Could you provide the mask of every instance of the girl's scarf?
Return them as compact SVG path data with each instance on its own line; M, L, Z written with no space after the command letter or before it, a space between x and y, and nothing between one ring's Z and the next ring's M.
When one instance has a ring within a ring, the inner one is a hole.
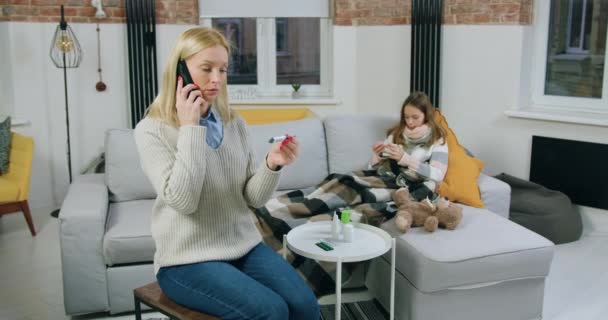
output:
M403 137L407 144L423 144L427 143L430 139L432 135L432 129L426 124L424 124L411 130L406 127L403 132Z

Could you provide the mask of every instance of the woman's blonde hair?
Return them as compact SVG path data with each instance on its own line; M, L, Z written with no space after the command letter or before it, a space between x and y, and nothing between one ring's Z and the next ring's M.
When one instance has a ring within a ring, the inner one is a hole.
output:
M179 127L176 105L177 71L177 64L180 59L186 59L204 49L220 45L226 49L229 57L231 50L229 43L223 35L216 30L206 27L197 27L185 31L179 36L173 49L165 65L163 73L161 88L159 93L149 107L146 113L146 116L164 121L174 127ZM227 84L224 82L219 94L213 104L215 108L224 122L232 121L233 115L228 103L227 88Z
M403 137L403 133L406 127L406 122L404 110L407 105L414 107L422 112L425 117L425 123L429 126L432 131L432 135L428 142L424 145L430 146L440 139L444 139L444 144L445 142L446 133L444 129L437 121L435 115L435 109L427 95L423 92L412 92L406 99L402 105L400 117L400 122L396 125L388 130L387 134L393 134L393 139L395 144L405 144L405 140Z

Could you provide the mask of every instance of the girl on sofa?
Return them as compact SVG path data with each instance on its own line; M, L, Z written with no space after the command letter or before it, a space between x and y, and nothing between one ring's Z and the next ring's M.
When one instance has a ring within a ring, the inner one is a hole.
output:
M388 130L386 139L372 144L373 155L369 165L381 175L395 177L398 186L407 187L412 197L418 202L428 198L432 201L437 199L436 189L445 176L448 164L448 147L445 141L446 134L444 130L435 119L435 109L426 94L421 92L415 92L410 94L402 104L399 123Z
M157 280L164 293L178 304L225 319L319 319L319 308L315 295L289 264L265 244L254 224L249 207L261 207L267 202L276 188L282 166L290 165L298 156L298 142L293 138L272 145L263 163L257 166L244 121L229 108L227 96L227 72L231 47L220 33L210 28L200 27L185 31L180 35L164 69L161 91L150 106L144 119L135 128L135 138L143 169L156 191L157 197L152 210L151 229L156 247L154 264ZM185 84L190 77L194 83Z

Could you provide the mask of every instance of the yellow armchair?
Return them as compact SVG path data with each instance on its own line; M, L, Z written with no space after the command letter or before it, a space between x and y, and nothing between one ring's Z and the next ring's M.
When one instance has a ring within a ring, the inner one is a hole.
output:
M0 177L0 216L8 213L23 212L25 218L32 236L36 236L36 233L27 199L28 199L34 147L33 139L29 137L13 132L11 136L10 162L8 172Z

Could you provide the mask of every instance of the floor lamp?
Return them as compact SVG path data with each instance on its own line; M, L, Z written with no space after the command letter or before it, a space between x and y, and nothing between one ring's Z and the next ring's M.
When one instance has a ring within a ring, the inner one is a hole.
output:
M71 154L69 117L68 98L67 75L66 68L77 68L81 62L82 56L82 51L79 42L71 28L65 20L64 13L64 6L61 4L61 19L59 24L56 29L54 36L51 43L49 55L51 59L57 68L63 68L64 82L65 106L66 127L67 137L67 158L69 178L70 185L72 181ZM59 208L51 213L51 216L57 217L59 213Z

